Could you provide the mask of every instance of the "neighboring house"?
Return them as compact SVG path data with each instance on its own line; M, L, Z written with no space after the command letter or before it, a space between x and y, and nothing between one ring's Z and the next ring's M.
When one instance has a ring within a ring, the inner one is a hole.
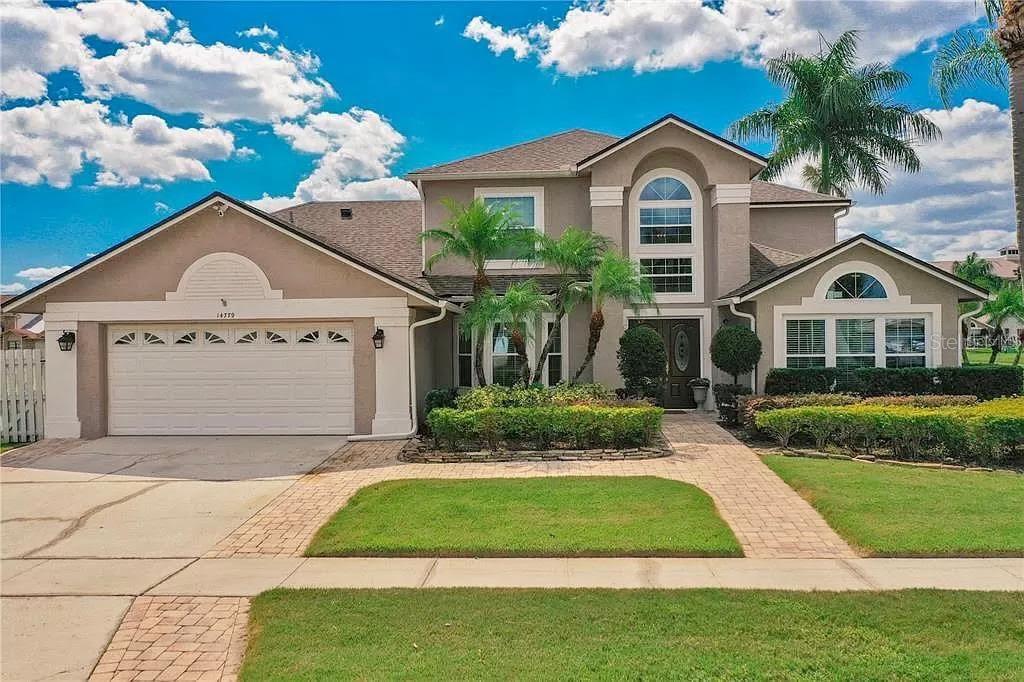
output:
M992 336L995 330L988 315L984 315L972 319L969 323L967 346L972 347L989 347L994 341L1003 347L1016 346L1024 333L1024 320L1014 316L1004 320L1001 326L1001 334L997 337ZM1016 281L1020 275L1020 256L1018 246L1014 245L1000 248L997 256L985 258L990 265L992 274L1005 281ZM935 266L953 274L959 261L954 260L934 261Z
M657 290L657 305L637 310L612 304L605 306L607 326L587 379L619 387L616 356L619 334L631 324L652 324L664 337L669 350L671 379L665 402L669 408L695 407L687 380L701 376L726 381L711 365L708 346L720 324L753 324L765 347L755 383L772 367L930 366L959 363L958 302L986 298L987 292L865 235L836 243L836 218L851 208L848 200L752 180L766 164L762 157L674 116L668 116L624 138L575 130L408 174L421 192L422 201L319 202L267 214L217 192L6 304L4 311L45 314L47 333L47 435L277 433L403 434L412 428L410 392L421 410L425 391L439 386L469 386L473 379L473 345L458 334L458 317L471 293L472 272L468 265L449 260L424 274L423 261L437 246L418 242L422 229L440 226L447 217L441 198L467 202L479 196L489 203L514 207L527 228L556 236L570 224L606 235L647 270ZM589 309L580 306L557 331L547 319L535 335L535 346L556 332L560 339L543 375L550 384L571 375L585 354ZM510 378L516 360L500 327L484 348L484 372L492 381ZM545 288L555 286L551 271L508 259L492 263L492 281L499 292L511 282L535 276ZM71 351L59 352L56 339L72 331L77 341Z
M28 313L26 314L4 314L0 319L0 348L7 350L22 349L44 349L44 324L43 315L36 313ZM0 304L3 304L14 296L4 294L0 299Z

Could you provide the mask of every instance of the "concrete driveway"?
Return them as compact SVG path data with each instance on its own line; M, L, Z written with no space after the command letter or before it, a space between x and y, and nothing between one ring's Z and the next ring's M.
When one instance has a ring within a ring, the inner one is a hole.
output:
M71 444L69 449L43 447L45 443L3 454L0 472L0 592L2 596L2 679L85 679L128 607L132 598L187 566L345 443L339 437L116 437Z

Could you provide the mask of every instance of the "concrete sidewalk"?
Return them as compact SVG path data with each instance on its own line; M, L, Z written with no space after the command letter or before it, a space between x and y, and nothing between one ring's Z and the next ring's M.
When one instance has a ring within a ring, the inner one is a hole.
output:
M59 559L3 562L2 594L6 597L55 596L136 596L141 595L252 596L273 587L386 588L496 587L511 588L719 588L801 590L891 590L913 588L1024 591L1024 558L902 559L844 559L528 558L521 559L403 558L230 558L181 561L142 559Z

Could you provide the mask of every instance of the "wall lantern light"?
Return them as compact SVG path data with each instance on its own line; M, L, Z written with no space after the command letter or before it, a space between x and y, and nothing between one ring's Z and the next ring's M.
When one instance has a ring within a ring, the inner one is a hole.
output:
M75 333L69 330L65 330L57 340L58 346L61 351L71 351L74 345L76 338Z
M373 344L375 349L382 349L384 344L385 336L384 330L378 327L372 337Z

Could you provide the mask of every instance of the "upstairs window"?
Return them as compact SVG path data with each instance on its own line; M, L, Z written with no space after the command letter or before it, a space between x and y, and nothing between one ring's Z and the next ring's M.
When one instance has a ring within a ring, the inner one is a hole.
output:
M521 232L533 231L539 233L544 233L543 211L544 213L543 188L521 187L523 188L477 188L475 193L491 211L505 211L510 217L511 229ZM507 249L496 257L489 265L496 267L530 266L528 260L532 255L530 249L518 245Z
M693 216L692 197L690 191L680 180L670 177L659 177L646 184L639 195L639 228L640 245L692 244L693 239Z
M641 192L640 201L661 201L688 200L692 199L690 192L682 182L675 178L667 177L660 177L648 183Z
M826 299L884 299L888 296L883 286L874 276L859 272L845 274L833 282L826 295Z

